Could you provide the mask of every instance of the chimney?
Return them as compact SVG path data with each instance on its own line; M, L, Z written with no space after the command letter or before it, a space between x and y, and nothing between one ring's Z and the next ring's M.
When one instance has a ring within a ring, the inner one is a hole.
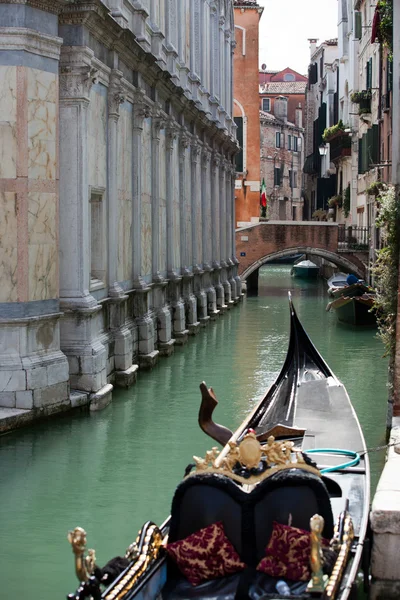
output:
M297 108L296 106L295 113L295 123L297 127L301 128L302 126L302 109L301 104L300 102Z
M318 43L318 38L309 38L308 40L310 44L310 55L311 57L314 53L316 49L317 41Z
M282 96L279 96L275 98L274 105L274 115L279 119L285 122L287 121L287 98L286 98Z

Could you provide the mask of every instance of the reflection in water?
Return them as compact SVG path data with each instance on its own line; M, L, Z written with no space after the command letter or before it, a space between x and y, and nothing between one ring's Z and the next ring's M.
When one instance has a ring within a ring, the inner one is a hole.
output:
M151 519L160 524L169 512L171 495L193 454L201 455L214 443L201 432L197 424L197 415L200 402L199 383L203 380L215 390L219 402L214 420L234 429L279 373L285 357L288 343L289 316L287 294L290 288L300 318L313 341L330 366L346 386L357 411L369 445L373 446L383 443L386 408L386 362L381 359L382 348L373 330L357 330L339 326L334 315L325 311L328 298L322 281L301 281L290 276L290 266L271 265L260 270L259 297L245 299L242 306L235 308L194 338L183 348L177 348L173 356L164 360L151 372L140 374L137 384L129 390L115 391L113 403L102 412L90 415L85 413L59 418L0 437L0 522L2 530L2 543L0 549L0 574L4 597L22 598L28 593L33 599L50 600L63 597L75 587L72 552L66 539L67 531L78 524L88 531L88 546L96 548L99 564L124 551L146 519ZM384 458L381 452L371 456L374 483Z

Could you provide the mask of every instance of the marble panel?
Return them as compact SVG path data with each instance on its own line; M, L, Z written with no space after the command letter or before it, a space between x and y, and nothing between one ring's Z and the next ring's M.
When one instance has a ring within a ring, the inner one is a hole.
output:
M88 157L89 179L89 184L96 187L107 187L107 96L101 89L105 86L98 85L91 89L90 103L88 115ZM96 91L98 87L100 91Z
M17 290L17 217L16 194L12 192L0 192L0 279L1 283L0 290L0 302L13 302L18 301Z
M126 281L132 279L132 237L131 233L132 217L132 203L131 198L120 194L119 199L120 212L119 210L118 249L118 281Z
M142 256L142 262L141 271L143 276L151 275L152 271L152 240L151 217L151 203L150 196L146 195L142 195L142 219L141 238L142 246L141 250Z
M53 73L42 71L36 69L28 68L27 71L28 80L27 91L28 100L42 101L57 104L57 75Z
M159 170L160 168L160 198L166 199L166 173L165 154L166 150L165 137L165 131L160 131L160 152L159 150L160 161Z
M56 234L56 217L57 199L56 194L50 193L36 193L30 192L28 198L28 241L30 245L41 244L56 244L57 237Z
M5 178L14 179L16 176L16 167L17 145L16 122L0 122L0 178Z
M151 195L151 119L145 119L143 124L142 143L142 191L146 194Z
M119 124L118 149L118 186L119 190L124 190L128 196L132 197L132 104L125 102L121 106Z
M1 83L0 92L0 122L16 123L17 116L17 103L16 80L16 67L12 66L0 66L0 79Z
M166 224L166 211L165 202L160 205L160 215L159 226L160 238L159 243L160 253L159 258L160 272L165 272L167 269L167 261L166 242L167 238L166 229L167 229Z
M29 245L29 300L43 300L57 297L58 293L57 268L58 252L56 244L41 243Z
M55 103L38 100L30 100L28 104L28 137L33 143L37 140L41 140L56 141L56 105Z

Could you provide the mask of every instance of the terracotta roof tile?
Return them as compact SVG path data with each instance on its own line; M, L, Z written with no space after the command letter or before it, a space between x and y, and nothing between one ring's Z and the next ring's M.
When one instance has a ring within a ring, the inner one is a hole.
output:
M232 4L236 7L241 7L252 6L257 7L259 6L257 0L234 0Z
M307 82L304 81L300 82L268 82L259 86L260 93L277 94L304 94L307 86Z

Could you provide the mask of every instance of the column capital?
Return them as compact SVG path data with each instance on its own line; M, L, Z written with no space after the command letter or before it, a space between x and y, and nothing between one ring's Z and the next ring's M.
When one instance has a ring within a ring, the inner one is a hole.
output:
M180 131L179 136L179 148L181 153L185 153L183 152L189 147L191 140L190 136L188 134L185 129L184 129Z
M139 129L143 128L143 119L151 117L151 107L147 98L143 90L137 90L134 94L133 98L134 102L133 111L134 123L134 127Z
M202 169L206 169L211 159L211 150L204 146L203 147L201 150Z
M174 143L178 136L179 131L178 127L176 123L173 119L168 119L167 122L165 129L166 129L166 136L167 148L171 150L172 150Z
M60 73L60 97L63 99L72 99L89 101L90 92L92 87L97 81L97 69L88 65L67 65L61 66Z
M153 139L158 139L159 141L160 132L161 130L166 128L168 122L166 118L158 111L156 111L152 113L152 135Z
M122 71L116 69L112 69L110 76L110 80L108 90L108 113L109 117L119 119L119 112L120 104L124 103L125 97L123 91L123 87L121 82L123 75Z
M201 147L199 143L199 138L196 136L192 136L191 143L191 159L192 163L197 163L198 159L201 149Z
M221 164L221 156L215 151L213 151L212 156L212 167L215 172L220 166Z

